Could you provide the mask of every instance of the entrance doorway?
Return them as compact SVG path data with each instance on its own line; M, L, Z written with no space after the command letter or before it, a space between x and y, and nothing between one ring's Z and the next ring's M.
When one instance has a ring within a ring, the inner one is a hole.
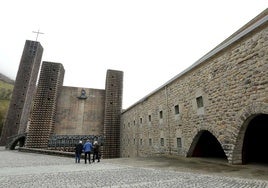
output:
M245 133L242 152L242 162L243 164L250 163L263 163L268 164L268 115L266 114L260 114L253 118L249 123L247 129Z

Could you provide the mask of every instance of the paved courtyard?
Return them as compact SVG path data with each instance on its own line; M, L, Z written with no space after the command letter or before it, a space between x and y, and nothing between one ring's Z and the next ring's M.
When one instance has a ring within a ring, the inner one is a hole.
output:
M160 159L109 159L103 160L99 163L87 164L82 160L80 164L75 164L73 158L55 156L20 152L15 150L11 151L0 148L0 154L1 158L0 163L0 187L10 188L23 187L27 188L34 187L123 187L151 187L155 188L162 187L175 187L190 188L199 187L210 188L224 187L228 188L232 187L241 188L268 187L268 176L266 167L258 169L256 173L252 173L252 169L247 169L244 167L223 167L219 164L217 165L209 163L206 165L198 163L192 164L185 162L182 163L191 165L170 165L177 160L158 158ZM192 168L194 164L198 168Z

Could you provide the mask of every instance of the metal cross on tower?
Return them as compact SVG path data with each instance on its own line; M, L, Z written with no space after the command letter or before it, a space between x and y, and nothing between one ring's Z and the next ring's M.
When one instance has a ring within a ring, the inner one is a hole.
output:
M37 41L39 34L45 34L41 32L40 32L38 28L38 31L32 31L32 32L37 34L36 38L36 42Z

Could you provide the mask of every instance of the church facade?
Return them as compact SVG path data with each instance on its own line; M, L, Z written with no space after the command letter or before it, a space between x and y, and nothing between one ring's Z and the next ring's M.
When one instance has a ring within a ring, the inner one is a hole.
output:
M104 158L150 156L164 155L169 156L200 157L212 157L221 158L233 164L239 164L251 162L263 162L268 163L268 155L265 150L268 143L266 134L268 130L268 11L267 9L260 14L200 59L190 67L167 82L128 108L122 111L123 79L123 71L107 70L105 89L80 88L63 86L64 68L61 63L43 61L37 89L35 87L43 49L39 42L26 41L8 113L1 137L0 143L12 148L17 141L25 143L25 147L31 148L52 149L68 151L80 140L99 140L103 145L102 150Z

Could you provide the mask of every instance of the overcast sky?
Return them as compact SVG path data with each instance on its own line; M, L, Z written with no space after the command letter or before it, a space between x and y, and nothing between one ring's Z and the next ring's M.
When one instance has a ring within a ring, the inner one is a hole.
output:
M36 40L36 35L31 32L39 30L45 34L39 36L38 40L44 48L42 60L62 63L65 69L64 85L69 86L104 89L107 69L122 70L124 74L123 108L127 108L187 68L229 36L268 7L268 0L187 0L183 1L163 0L74 0L1 0L0 5L0 72L15 80L24 45L26 40Z

